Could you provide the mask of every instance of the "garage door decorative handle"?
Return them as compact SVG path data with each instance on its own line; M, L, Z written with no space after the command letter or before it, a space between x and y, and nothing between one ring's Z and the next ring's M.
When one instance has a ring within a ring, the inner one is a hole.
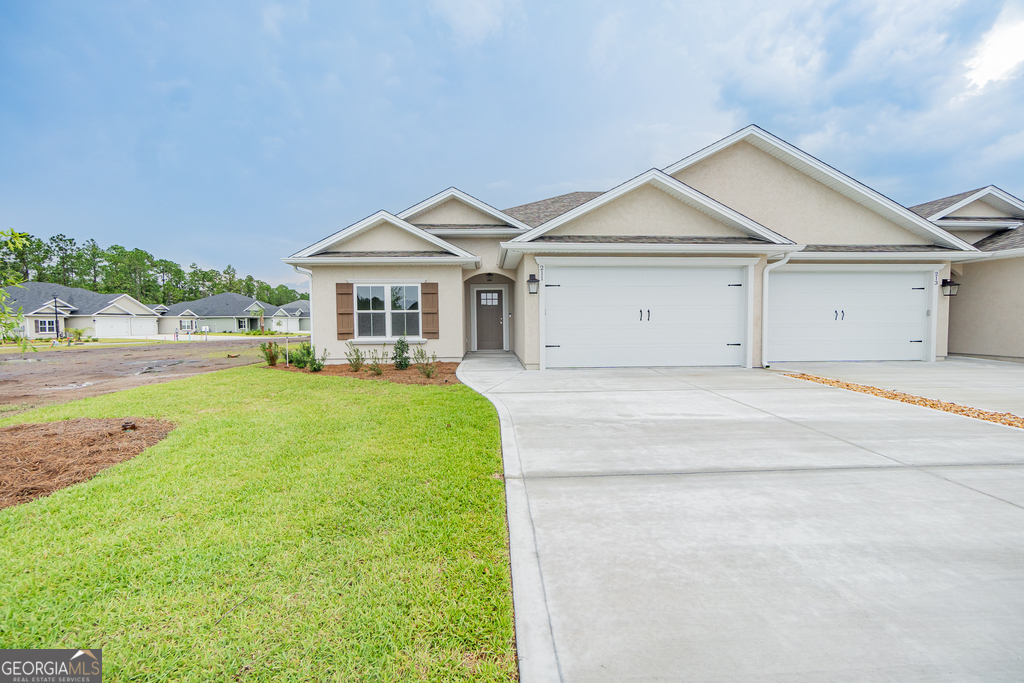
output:
M639 320L642 321L643 321L643 309L640 309L640 316Z
M841 317L840 319L841 321L845 319L845 310L841 311Z
M650 311L648 308L647 315L647 319L649 322L650 318Z
M835 315L835 320L838 320L838 310L834 311Z

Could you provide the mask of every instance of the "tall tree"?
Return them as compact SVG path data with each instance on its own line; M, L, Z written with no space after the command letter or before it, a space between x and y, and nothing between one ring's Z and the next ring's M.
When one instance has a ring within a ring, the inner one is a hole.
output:
M160 291L158 302L166 305L170 305L179 301L185 300L186 276L183 270L178 264L168 260L161 259L154 262L153 271L159 283Z
M105 260L105 252L94 239L88 239L78 251L76 270L78 277L76 285L94 291L99 291Z
M59 234L51 237L48 243L52 256L53 264L52 281L65 286L72 286L76 279L75 267L77 259L78 249L75 239Z
M223 272L223 290L227 292L241 293L240 290L240 283L237 277L237 271L229 264Z
M159 288L156 278L152 272L154 259L148 252L140 249L127 250L119 245L112 245L106 252L107 265L104 270L103 286L109 292L123 292L131 295L140 301L157 295Z

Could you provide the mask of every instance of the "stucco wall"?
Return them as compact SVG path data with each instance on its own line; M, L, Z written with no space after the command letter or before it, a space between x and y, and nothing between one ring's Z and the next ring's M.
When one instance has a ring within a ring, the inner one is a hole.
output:
M675 174L676 178L800 244L926 244L926 241L746 142L741 141Z
M453 198L420 214L407 218L410 223L417 224L466 224L501 225L503 222L466 204L459 200Z
M362 233L347 241L332 246L331 250L342 251L444 251L441 248L391 224L383 223Z
M972 217L1011 217L1010 214L995 207L979 199L964 206L948 214L949 216Z
M653 186L644 185L546 234L553 235L614 235L748 237L745 233L723 224Z
M958 265L957 270L961 272L954 277L961 285L957 296L948 298L950 306L949 347L951 353L970 354L1024 358L1024 271L1024 258L1011 258Z
M481 261L479 268L463 270L464 279L468 279L482 273L499 273L510 278L515 278L515 269L501 269L497 267L497 261L501 238L453 238L443 237L444 240L479 257Z
M971 244L975 244L982 239L998 231L990 230L946 230L955 236Z
M529 370L539 368L539 325L540 319L539 294L529 295L527 282L531 273L540 277L537 263L532 255L525 254L516 268L516 282L514 304L517 312L514 330L514 340L513 348L525 368Z
M312 322L314 341L319 351L328 350L328 363L345 363L346 342L337 338L336 283L364 280L373 280L399 283L438 282L439 304L439 339L427 340L422 346L427 353L436 353L440 361L461 361L464 345L463 312L464 308L462 270L460 266L428 266L312 266ZM365 351L371 347L361 346ZM392 347L388 344L389 354Z
M152 315L152 310L137 302L133 298L123 297L116 300L111 306L111 311L109 312L116 314L117 306L137 315Z

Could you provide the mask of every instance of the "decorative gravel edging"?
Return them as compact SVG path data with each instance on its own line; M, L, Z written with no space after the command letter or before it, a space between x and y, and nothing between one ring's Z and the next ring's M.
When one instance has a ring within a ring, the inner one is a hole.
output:
M786 376L834 387L877 396L884 398L983 420L1017 428L1024 429L1024 418L1010 413L1002 413L992 412L935 399L931 399L896 391L883 389L872 386L853 383L800 373L793 373Z

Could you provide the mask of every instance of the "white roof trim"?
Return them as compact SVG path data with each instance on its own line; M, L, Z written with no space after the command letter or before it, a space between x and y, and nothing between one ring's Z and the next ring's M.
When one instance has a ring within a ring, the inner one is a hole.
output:
M188 309L185 310L176 315L170 317L179 317L177 318L189 316L194 317L199 317L195 313Z
M512 243L529 242L550 231L590 212L644 185L651 185L716 220L743 233L766 240L774 244L793 244L793 242L719 202L657 169L652 169L640 175L515 238Z
M70 311L78 310L77 308L58 298L56 298L58 314L71 315ZM26 313L25 315L35 315L39 314L39 311L49 310L52 312L54 309L54 299L52 296L45 305L41 306L30 313ZM67 309L68 313L62 313L60 309Z
M990 252L983 252L973 255L975 257L968 262L996 260L1011 258L1019 258L1024 257L1024 246L1018 248L1008 249Z
M966 251L977 251L972 245L948 233L912 211L799 149L754 125L751 125L665 168L665 173L671 175L697 163L740 141L747 142L803 173L924 239L950 247Z
M123 298L127 298L140 306L156 315L156 311L142 303L130 295L126 294L120 294L108 303L112 304Z
M980 199L994 198L1000 206L994 207L1011 213L1018 212L1017 219L1024 218L1024 201L990 184L966 198L928 217L930 221L935 221ZM1015 218L1008 218L1009 221Z
M770 256L790 252L799 252L806 245L785 244L691 244L611 243L552 243L538 242L520 243L513 241L501 243L503 256L498 260L501 268L515 268L524 254L710 254L766 254Z
M471 255L469 257L455 256L425 257L296 257L282 259L283 262L289 265L305 266L340 265L461 265L464 269L479 267L481 258Z
M301 259L309 257L332 245L352 238L383 223L388 223L424 240L442 249L464 258L478 258L471 254L385 211L382 210L294 254L291 259ZM291 262L285 259L286 264Z
M109 305L93 313L92 315L121 315L123 314L132 317L138 317L134 313L115 303L111 302ZM116 308L122 313L105 313L112 308Z
M500 226L495 226L495 229L483 228L474 228L470 229L462 228L421 228L431 234L448 237L471 238L500 237L513 238L523 234L524 230L511 228L504 228Z
M948 217L936 222L941 226L947 229L955 229L959 230L972 229L983 230L988 229L993 231L997 231L1007 229L1015 229L1024 224L1021 219L1017 219L1009 218L1005 220L979 221L966 219L948 218Z
M956 251L938 253L933 251L914 252L819 252L803 251L792 255L792 261L803 261L807 260L824 261L923 261L947 261L954 262L976 260L983 257L984 252L976 250L972 252Z
M408 220L434 207L454 198L458 199L482 212L522 230L529 230L530 226L477 199L454 187L451 187L401 212L397 216L402 219Z

